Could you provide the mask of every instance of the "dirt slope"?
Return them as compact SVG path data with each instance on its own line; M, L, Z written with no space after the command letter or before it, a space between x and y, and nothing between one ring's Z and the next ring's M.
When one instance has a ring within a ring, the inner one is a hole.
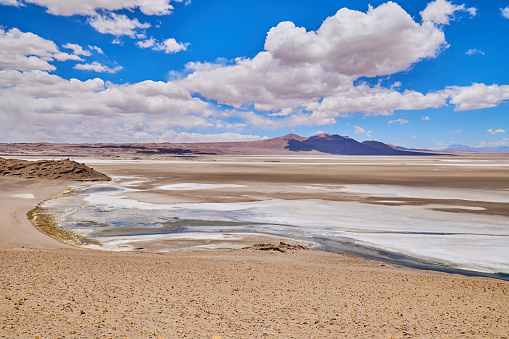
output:
M47 179L74 180L79 181L108 181L112 179L102 173L98 172L87 166L70 160L52 160L32 161L0 158L0 176L28 179L36 178Z

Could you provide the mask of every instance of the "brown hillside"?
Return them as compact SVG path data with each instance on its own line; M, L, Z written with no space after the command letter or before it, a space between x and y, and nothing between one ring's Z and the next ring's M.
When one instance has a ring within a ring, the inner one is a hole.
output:
M32 161L0 158L0 176L7 177L21 178L28 179L32 178L53 179L85 181L107 181L112 180L107 175L100 173L85 165L68 159L66 160L52 160Z

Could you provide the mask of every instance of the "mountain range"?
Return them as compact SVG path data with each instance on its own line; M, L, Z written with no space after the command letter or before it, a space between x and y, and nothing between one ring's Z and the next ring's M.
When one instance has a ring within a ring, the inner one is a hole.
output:
M476 152L489 153L509 153L509 146L505 146L483 147L472 147L464 145L458 144L454 144L445 149L441 150L442 151L448 152L455 151Z
M132 143L114 144L110 143L78 144L44 143L22 143L0 144L0 153L7 155L13 154L56 155L101 155L108 156L137 154L142 155L201 155L205 154L216 155L255 155L314 154L353 155L430 155L439 154L428 151L402 149L377 141L368 141L360 142L348 137L335 134L322 133L307 138L294 134L290 134L280 137L255 141L232 142L194 143Z

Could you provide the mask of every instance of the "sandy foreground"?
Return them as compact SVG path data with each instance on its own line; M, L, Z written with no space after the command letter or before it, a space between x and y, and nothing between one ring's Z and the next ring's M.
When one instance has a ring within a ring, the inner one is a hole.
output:
M509 282L505 281L393 267L383 263L339 254L310 250L290 251L286 253L239 250L157 253L126 252L118 253L73 248L50 238L33 228L26 218L26 212L39 202L63 191L69 183L31 180L1 179L0 184L0 338L181 338L340 338L344 337L509 338ZM304 174L307 183L359 184L363 183L445 187L507 189L507 168L495 167L476 171L475 167L458 169L445 166L437 171L421 170L420 160L405 171L393 164L370 166L352 165L332 174L325 166L308 167L296 166L289 176L283 167L272 165L268 159L253 167L243 163L207 165L197 163L174 165L170 172L163 164L142 169L143 177L151 176L155 180L138 186L204 182L229 183L258 183L267 187L281 187L270 194L292 199L291 189L285 193L282 187L301 182ZM201 200L254 199L248 195L219 194L208 190L205 196L186 191L139 196L138 200L191 201ZM93 167L112 176L132 176L140 173L140 168L96 163ZM478 202L485 208L481 213L504 216L505 206L495 202ZM425 204L422 199L411 203Z

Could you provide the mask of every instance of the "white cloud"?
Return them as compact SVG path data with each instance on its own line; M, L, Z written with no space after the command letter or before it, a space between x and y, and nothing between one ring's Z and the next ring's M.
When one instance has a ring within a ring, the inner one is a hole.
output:
M243 128L247 126L247 124L245 123L227 123L226 126L226 128L231 128L229 129L236 128Z
M0 68L6 69L29 70L44 70L51 71L57 68L49 63L55 60L63 61L68 60L83 60L78 56L68 54L60 51L56 44L37 35L29 32L21 32L18 28L13 28L8 31L6 31L0 27Z
M151 38L143 41L139 41L136 43L138 47L143 48L148 48L153 47L155 43L155 39Z
M261 52L252 59L236 59L235 64L230 66L202 65L203 70L194 72L180 82L184 86L193 92L198 92L208 98L212 98L222 103L240 108L249 103L254 103L255 109L266 111L279 110L289 107L297 107L330 94L334 90L343 86L351 86L351 80L341 75L327 72L319 65L308 65L300 67L289 67L284 65L267 52Z
M98 10L114 11L124 9L132 9L139 8L141 12L147 15L166 15L171 13L174 8L170 4L171 0L88 0L84 1L76 0L24 0L25 3L32 3L47 8L49 13L56 15L60 15L69 16L78 14L81 15L96 15ZM15 1L11 0L1 0L4 2L6 1L12 3ZM183 0L173 0L180 3ZM18 3L23 2L19 0Z
M115 73L122 69L122 67L120 66L114 68L110 68L97 62L93 62L90 64L78 64L74 66L74 69L83 70L89 70L101 73Z
M99 32L105 34L111 34L117 36L128 36L132 38L144 38L144 30L152 26L148 23L141 23L136 19L130 19L125 15L121 14L109 13L104 15L97 15L92 17L88 19L88 23Z
M465 5L454 5L450 2L445 0L436 0L430 3L420 14L424 22L429 21L438 24L448 24L453 17L456 12L468 12L471 16L475 16L477 12L476 8L466 8Z
M143 41L138 41L136 45L140 48L150 48L155 51L163 51L167 54L171 54L176 53L182 51L186 51L190 43L178 43L174 38L170 38L165 40L161 42L157 42L155 39L151 38ZM197 65L202 63L190 63L185 67L192 67L191 65L195 64Z
M323 99L321 103L313 103L307 106L307 109L317 111L335 113L348 112L372 112L385 114L387 111L402 110L420 110L430 108L436 108L444 105L448 96L447 93L441 92L429 93L425 95L421 93L413 91L405 91L401 93L397 91L380 87L373 87L363 84L351 88L347 91L339 94L329 96Z
M409 121L405 119L395 119L397 120L392 120L387 123L391 124L395 123L399 124L402 124L409 123Z
M35 98L67 97L73 97L82 93L104 91L105 87L104 81L98 78L92 79L85 81L80 81L76 79L66 80L60 77L43 71L35 70L22 72L15 70L0 70L0 88L4 87L0 92L5 94L5 99L12 95L14 97L24 97L28 100ZM24 101L20 101L20 110L23 110ZM1 112L6 114L8 112Z
M147 81L133 84L116 85L95 79L84 82L74 79L68 80L40 71L23 72L0 70L0 136L20 140L21 136L42 140L50 135L73 139L80 133L85 140L121 141L168 140L174 127L195 128L220 126L224 128L242 128L250 125L277 128L301 125L324 125L337 123L335 118L357 112L388 115L397 110L414 110L444 106L448 101L459 110L492 107L509 99L509 86L476 84L464 87L451 87L443 91L424 93L408 90L399 92L397 84L387 87L356 82L360 77L392 74L407 69L423 58L435 57L447 45L441 26L428 21L418 24L398 5L391 2L364 13L344 9L326 20L316 32L309 32L290 23L282 23L268 33L264 51L251 58L238 58L233 61L219 60L215 63L189 62L180 79L166 83ZM55 67L47 62L80 57L60 52L54 43L36 36L47 44L53 44L55 49L45 55L41 52L13 53L17 57L23 57L41 65L34 68L17 68L23 70L36 69L52 71ZM187 49L188 45L172 39L159 42L152 38L137 42L140 48L156 48L167 53L173 53ZM108 33L118 30L125 33L115 36L129 36L141 38L144 27L123 28L115 23L103 28ZM117 71L97 62L79 64L74 68L99 72ZM225 111L190 94L195 93L237 108ZM16 123L21 119L33 122L30 131L20 131ZM3 47L0 35L0 64L9 62L1 54L13 49ZM371 132L354 125L356 131L369 137ZM404 119L395 119L388 123L409 123ZM119 16L105 15L114 22ZM88 51L101 50L88 45ZM230 138L243 137L239 134L231 134ZM269 113L262 114L251 111L253 109ZM366 30L359 30L360 25L364 25ZM229 117L236 117L234 124Z
M235 133L208 134L189 133L183 132L178 133L173 131L167 131L161 135L161 139L172 142L179 143L209 142L245 141L249 141L258 140L262 139L259 135L243 135Z
M80 15L89 16L88 23L100 33L111 34L118 36L126 35L131 37L144 38L143 30L149 28L151 24L145 23L141 23L136 19L130 19L124 14L119 15L112 12L115 11L125 9L132 11L137 8L145 15L169 15L174 8L170 3L171 1L180 2L184 0L86 0L84 1L78 0L0 0L0 4L7 5L21 6L25 3L32 3L47 8L47 12L54 15L61 15L65 16Z
M268 114L268 116L287 116L293 113L294 111L294 109L290 107L288 107L283 109L278 112Z
M90 56L91 54L91 52L83 49L80 45L76 44L67 43L67 44L62 46L62 47L73 50L73 54L76 55Z
M179 43L173 38L169 38L160 43L155 45L152 50L163 51L167 54L177 53L178 52L182 51L186 51L189 44L190 43Z
M297 27L291 22L283 22L269 31L265 44L265 49L285 64L292 65L319 64L327 70L349 76L375 76L391 74L408 69L414 63L425 58L435 57L446 45L444 34L441 30L430 24L419 24L395 2L388 2L376 8L372 8L366 13L351 10L344 8L338 11L334 16L327 18L316 32L312 31L307 32L305 28Z
M477 54L485 55L485 53L483 51L475 49L470 49L464 53L467 55L471 55L469 56Z
M120 85L106 84L100 78L83 81L75 79L67 80L43 71L30 71L0 70L0 133L3 142L24 140L31 141L51 140L68 141L131 141L142 131L153 135L150 140L155 140L173 127L189 128L214 126L211 121L217 113L209 108L209 104L197 98L193 98L185 89L173 83L146 81L134 84ZM30 121L30 124L20 124L19 121Z
M355 125L351 127L355 128L355 132L353 133L358 134L362 134L367 132L361 127L356 125Z
M116 44L122 46L124 43L120 38L118 35L112 42L112 44Z
M97 46L93 46L89 45L88 48L92 51L94 50L101 54L104 54L103 50L99 47Z
M455 110L460 111L470 110L494 107L507 100L509 100L509 85L487 85L479 83L475 83L470 86L466 86L462 87L456 86L449 87L447 91L451 98L449 103L456 105Z
M77 79L65 80L60 77L40 71L19 72L19 71L0 70L0 93L6 98L16 98L18 110L37 113L51 112L57 114L103 115L128 114L153 114L157 115L172 114L199 114L206 117L208 110L208 104L192 96L182 88L171 83L146 81L134 84L122 85L106 84L100 79L94 79L83 82ZM9 114L8 111L2 113Z
M429 116L425 116L421 117L421 120L428 121L430 120Z
M354 87L354 81L363 76L387 75L406 70L421 59L435 57L447 44L442 30L431 23L418 24L397 4L390 2L364 13L341 8L334 16L327 18L317 31L307 31L289 22L284 22L268 31L264 50L252 58L236 58L233 64L199 63L198 67L188 66L192 73L179 82L190 91L199 93L206 97L237 108L246 108L253 104L255 109L261 111L278 111L290 107L296 110L303 108L314 113L289 116L289 122L310 124L302 118L314 119L311 123L323 124L334 123L334 118L346 112L374 112L378 114L390 114L394 110L439 107L445 104L449 94L440 92L424 94L413 91L398 92L393 88L373 87L363 84ZM279 113L270 113L272 117Z
M0 5L9 5L19 7L17 6L23 5L21 1L19 0L0 0Z
M501 9L501 13L504 18L509 19L509 7L504 7L506 8Z
M492 130L494 129L489 129L485 131L493 135L496 134L500 133L504 133L507 131L503 129Z

